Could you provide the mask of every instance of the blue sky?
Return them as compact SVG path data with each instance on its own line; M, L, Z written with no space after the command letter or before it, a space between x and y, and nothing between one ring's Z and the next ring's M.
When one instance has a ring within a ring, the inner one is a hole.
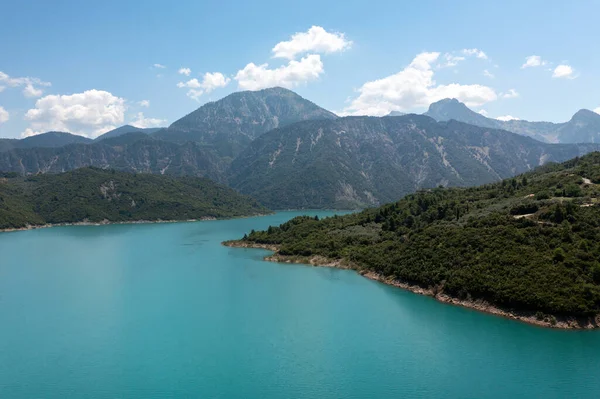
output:
M433 1L401 2L397 1L295 2L267 1L256 2L178 1L106 1L100 2L4 0L0 17L0 36L4 39L0 56L0 137L16 137L56 129L94 137L113 126L129 123L148 126L169 124L203 104L244 88L254 89L279 84L290 88L311 101L340 114L383 114L392 110L424 112L428 103L446 95L460 98L477 111L483 110L489 117L510 116L530 120L566 121L580 108L600 109L600 56L596 25L600 2L583 0L570 3L555 1ZM522 68L530 56L530 63L531 67Z

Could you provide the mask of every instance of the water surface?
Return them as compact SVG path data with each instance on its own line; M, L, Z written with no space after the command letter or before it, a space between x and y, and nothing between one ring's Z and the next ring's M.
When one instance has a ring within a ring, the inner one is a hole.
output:
M262 262L268 251L222 247L219 242L287 220L298 213L284 212L266 217L192 223L64 227L0 234L0 398L341 398L532 398L600 398L600 331L578 332L543 329L449 305L365 279L351 271ZM327 212L310 212L323 217Z

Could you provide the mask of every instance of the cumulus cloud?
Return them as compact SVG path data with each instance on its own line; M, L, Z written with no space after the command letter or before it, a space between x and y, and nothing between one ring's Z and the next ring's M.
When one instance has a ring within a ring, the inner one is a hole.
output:
M204 93L209 93L218 88L227 86L230 82L232 80L219 72L215 72L213 73L205 73L201 81L195 78L191 79L186 82L179 82L176 87L183 88L188 88L187 96L196 100Z
M510 115L506 115L504 116L500 116L496 118L497 120L504 121L521 120L518 118L514 117Z
M153 67L159 69L165 69L166 67L167 66L157 63L153 64Z
M490 71L486 69L483 71L483 75L487 77L492 79L495 78L495 75L490 72L488 72Z
M488 112L484 109L482 109L477 112L482 115L487 117L488 116Z
M359 95L340 113L344 115L369 115L380 116L385 115L392 111L407 111L428 106L433 102L446 98L456 98L470 107L479 107L489 102L496 100L498 96L492 88L478 84L466 85L455 83L444 85L439 85L433 80L434 73L432 66L438 59L441 53L435 52L425 52L417 55L407 67L395 74L384 78L364 83L358 90Z
M539 56L535 55L533 55L526 57L525 63L521 66L521 70L522 69L533 67L544 66L548 63Z
M180 68L178 71L178 73L186 76L190 76L191 72L191 69L189 68L187 68L183 67L185 68Z
M507 91L509 92L503 93L502 93L501 97L506 99L519 97L519 93L514 89L511 89Z
M5 110L1 105L0 107L0 123L3 123L8 121L10 116L9 112Z
M148 100L143 100L139 102L138 105L142 107L146 107L146 108L150 106L150 101Z
M269 69L268 64L256 65L252 63L247 64L242 70L238 71L234 78L238 83L239 88L247 90L256 90L268 87L279 86L288 88L292 88L306 82L318 79L320 75L325 71L319 54L311 54L302 58L300 61L292 60L286 65L273 69Z
M138 112L131 122L132 125L139 128L145 128L165 126L167 123L167 119L149 118L145 117L143 112Z
M21 134L25 137L34 135L53 130L64 131L92 138L112 129L124 122L125 100L105 91L89 90L84 92L70 95L48 95L37 100L34 108L27 111L25 118L31 125Z
M272 50L274 58L286 58L291 60L302 54L311 53L322 53L326 54L343 51L351 47L352 42L346 39L344 33L332 32L334 33L327 32L323 27L317 26L313 26L306 32L301 32L293 34L290 40L281 42L275 45Z
M562 78L573 79L576 77L573 72L575 72L571 66L566 64L563 64L559 65L554 69L552 77L555 78Z
M39 97L43 94L43 90L39 87L50 87L52 83L43 81L41 79L33 77L11 77L7 74L1 71L0 72L0 91L4 91L5 86L16 88L14 87L24 87L23 94L27 97Z
M474 56L480 59L488 59L488 57L484 51L474 48L472 49L464 49L463 48L462 53L469 56Z
M600 107L599 107L595 109L594 108L594 112L598 114L600 114Z

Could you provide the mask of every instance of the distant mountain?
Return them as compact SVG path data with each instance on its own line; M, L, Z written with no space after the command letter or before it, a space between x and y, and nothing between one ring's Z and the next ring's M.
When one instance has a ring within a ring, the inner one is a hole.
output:
M505 131L478 127L455 121L439 123L429 117L417 115L408 115L401 117L350 117L331 120L308 121L273 130L257 138L232 164L228 173L230 186L257 199L272 209L299 208L353 208L377 205L397 199L420 188L443 186L469 186L491 182L523 172L550 161L561 161L599 149L600 145L548 144Z
M230 189L206 179L191 177L173 177L145 174L134 174L90 168L84 168L60 174L47 174L27 178L15 177L2 178L0 189L0 229L24 227L30 225L42 225L48 223L69 223L87 221L93 222L112 221L161 220L177 220L246 216L269 212L254 200L241 195Z
M399 111L393 111L389 112L386 116L403 116L407 114Z
M0 152L6 151L17 148L22 148L22 149L39 147L48 148L53 148L62 147L71 144L83 144L92 142L91 139L81 136L63 132L53 132L55 131L28 137L21 139L0 139Z
M58 173L84 167L91 166L106 169L110 168L130 172L176 175L188 175L208 177L216 181L224 182L227 165L211 151L191 142L180 144L162 141L152 138L141 132L136 132L103 140L89 144L73 144L58 148L41 148L15 149L8 151L0 152L0 171L23 174Z
M191 113L173 123L169 128L158 131L153 136L161 139L180 143L192 141L208 147L214 149L219 156L231 159L238 155L251 141L267 131L301 121L316 119L335 119L336 115L318 106L287 89L278 87L255 91L246 91L233 93L218 101L208 103Z
M464 104L455 99L444 99L430 105L429 110L424 114L438 121L447 121L452 119L462 122L489 128L502 129L534 138L541 141L557 143L600 143L600 116L594 112L584 109L577 112L570 121L562 123L540 122L532 122L521 120L502 121L486 117L470 109Z
M164 128L159 127L157 128L140 128L133 126L129 125L125 125L105 133L94 140L98 141L103 140L109 138L117 137L127 133L138 132L144 133L149 135L154 133Z

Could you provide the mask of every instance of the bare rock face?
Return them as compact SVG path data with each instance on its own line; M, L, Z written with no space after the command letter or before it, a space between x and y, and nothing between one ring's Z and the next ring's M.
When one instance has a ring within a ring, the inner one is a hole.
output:
M440 186L470 186L488 183L524 172L550 161L563 161L600 148L597 144L548 144L502 130L483 128L455 121L438 122L428 117L415 114L397 117L352 117L302 122L268 132L256 139L232 163L227 177L230 186L257 199L273 209L299 208L354 208L374 206L397 199L420 188L430 188Z

